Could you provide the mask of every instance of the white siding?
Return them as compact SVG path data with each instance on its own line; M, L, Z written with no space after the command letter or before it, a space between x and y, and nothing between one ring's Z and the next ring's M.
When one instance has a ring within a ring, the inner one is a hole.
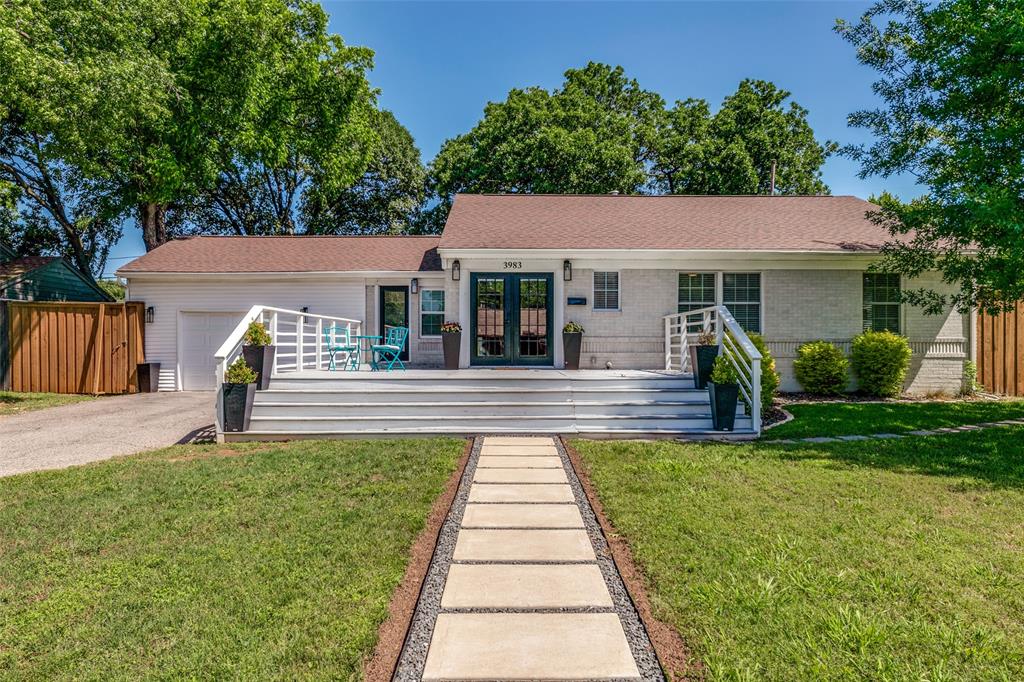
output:
M129 299L141 301L154 308L154 322L145 325L145 350L147 362L161 362L160 390L178 390L181 386L180 369L178 365L178 335L182 311L197 311L243 313L254 305L259 304L298 310L306 305L311 313L339 316L360 320L366 320L364 277L289 278L262 276L200 279L183 275L174 280L149 278L138 276L129 278Z

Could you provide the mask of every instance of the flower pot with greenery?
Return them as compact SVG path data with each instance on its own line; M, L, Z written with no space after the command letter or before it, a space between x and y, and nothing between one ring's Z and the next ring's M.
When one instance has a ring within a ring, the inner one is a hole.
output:
M445 369L454 370L459 368L459 364L461 347L461 325L457 322L445 321L441 327L441 332L443 348Z
M578 322L569 322L563 328L562 333L565 368L571 370L579 370L579 365L584 329Z
M225 376L225 382L221 385L222 397L222 419L224 432L239 432L248 430L256 386L257 374L242 358L238 358L228 369Z
M249 324L244 336L242 352L246 364L256 372L257 378L256 390L266 390L269 386L273 367L276 348L273 344L273 339L262 323L254 321Z
M689 345L690 364L696 389L706 389L716 358L720 352L713 330L704 330L698 336L695 343Z
M737 404L739 393L739 377L736 369L730 360L724 356L720 356L715 359L708 386L711 408L713 429L721 431L734 431Z

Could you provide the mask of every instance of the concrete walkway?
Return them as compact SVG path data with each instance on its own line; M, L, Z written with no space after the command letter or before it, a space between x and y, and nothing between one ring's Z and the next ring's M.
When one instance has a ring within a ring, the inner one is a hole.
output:
M487 437L484 441L473 475L421 675L424 680L613 680L642 679L603 573L567 474L566 465L551 438Z
M175 444L193 439L207 428L212 436L215 392L166 392L104 397L95 400L0 417L0 476L39 470L62 468Z

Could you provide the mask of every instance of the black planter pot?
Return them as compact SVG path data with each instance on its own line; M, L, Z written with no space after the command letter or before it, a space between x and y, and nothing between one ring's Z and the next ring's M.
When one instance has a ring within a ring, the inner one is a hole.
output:
M276 350L275 346L271 345L269 346L243 346L242 352L245 363L257 373L257 377L256 390L265 390L269 387Z
M571 370L578 370L579 366L583 335L581 332L569 333L563 332L563 348L564 352L565 368Z
M691 365L695 386L698 389L703 389L707 387L713 367L714 362L719 353L719 349L717 345L690 345L689 349Z
M244 384L222 383L222 406L223 412L222 419L224 432L239 432L248 430L254 398L256 384Z
M138 392L143 393L156 392L158 389L158 383L160 363L139 363L137 366L137 386Z
M442 333L442 339L445 369L454 370L459 368L459 363L461 344L461 332L455 332L453 333Z
M739 389L738 384L717 384L709 381L708 387L711 406L713 429L720 431L734 431Z

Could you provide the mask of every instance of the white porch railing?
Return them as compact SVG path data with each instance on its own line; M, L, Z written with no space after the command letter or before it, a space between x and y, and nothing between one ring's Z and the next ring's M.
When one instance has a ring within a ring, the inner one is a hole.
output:
M357 320L260 305L255 305L249 310L215 353L217 394L216 421L218 435L223 432L220 385L224 380L227 368L241 355L244 335L249 324L254 321L262 322L269 332L276 348L272 374L310 369L325 369L329 364L329 354L324 347L324 330L333 327L348 328L352 336L361 335L361 322Z
M708 307L692 311L664 316L665 369L693 373L689 355L689 347L692 339L702 331L712 331L719 347L719 354L725 356L735 368L739 377L739 391L751 414L753 431L759 435L761 431L761 354L727 308L723 305Z

